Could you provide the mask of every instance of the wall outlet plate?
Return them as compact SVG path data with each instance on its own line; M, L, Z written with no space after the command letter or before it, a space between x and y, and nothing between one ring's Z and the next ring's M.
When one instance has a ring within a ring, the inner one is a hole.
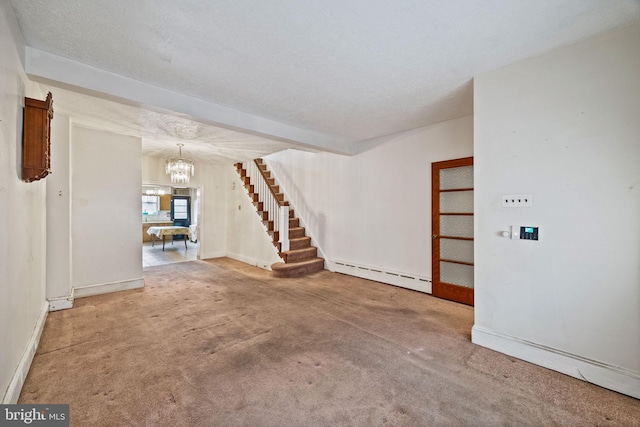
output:
M516 195L510 194L512 195L502 195L502 207L516 208L517 207L532 207L532 195L524 195L520 194Z

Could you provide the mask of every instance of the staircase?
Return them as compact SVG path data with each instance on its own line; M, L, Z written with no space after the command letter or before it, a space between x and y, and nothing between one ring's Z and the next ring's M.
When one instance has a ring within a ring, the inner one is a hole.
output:
M317 248L311 245L311 238L306 235L305 228L300 226L299 218L296 218L293 209L289 208L288 213L288 226L282 229L288 228L288 250L282 251L282 241L278 224L277 211L283 206L289 206L289 202L285 200L284 196L262 159L255 159L252 163L236 163L236 169L253 203L283 262L273 263L271 267L274 277L284 278L291 277L296 277L324 269L324 259L317 256ZM248 170L257 171L249 174Z

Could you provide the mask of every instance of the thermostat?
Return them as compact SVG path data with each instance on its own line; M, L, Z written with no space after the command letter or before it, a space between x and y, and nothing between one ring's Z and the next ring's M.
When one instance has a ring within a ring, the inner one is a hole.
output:
M511 225L511 239L530 240L535 240L535 241L539 240L539 227L527 226Z

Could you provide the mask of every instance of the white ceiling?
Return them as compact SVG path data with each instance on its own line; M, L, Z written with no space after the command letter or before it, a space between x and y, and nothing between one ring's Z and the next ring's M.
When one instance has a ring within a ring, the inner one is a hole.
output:
M296 146L275 140L214 126L208 125L187 116L137 107L42 84L43 92L50 91L54 94L54 115L61 113L69 115L75 125L95 129L142 138L143 155L166 158L179 156L177 143L184 144L182 156L199 162L216 163L231 163L250 160L275 152Z
M478 74L640 20L640 0L333 0L311 1L287 0L145 0L10 0L27 46L179 94L249 115L257 120L264 119L334 138L351 144L473 113L472 78ZM211 122L237 129L239 125L194 116L194 120L132 108L134 121L115 114L122 127L143 126L147 140L172 141L176 128L187 119L190 132L207 140L206 150L218 145L223 156L235 157L234 142L257 154L289 144L238 134L210 126ZM57 107L66 109L64 98L74 99L73 94L54 97ZM295 138L279 138L295 144Z

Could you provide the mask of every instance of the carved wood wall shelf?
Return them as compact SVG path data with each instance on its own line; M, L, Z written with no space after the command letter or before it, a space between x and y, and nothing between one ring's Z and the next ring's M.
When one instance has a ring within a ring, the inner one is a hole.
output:
M49 91L45 101L38 100L29 98L25 98L25 103L23 121L22 179L27 182L39 180L46 177L51 171L50 163L51 155L50 132L50 126L53 115L53 106L52 95Z

